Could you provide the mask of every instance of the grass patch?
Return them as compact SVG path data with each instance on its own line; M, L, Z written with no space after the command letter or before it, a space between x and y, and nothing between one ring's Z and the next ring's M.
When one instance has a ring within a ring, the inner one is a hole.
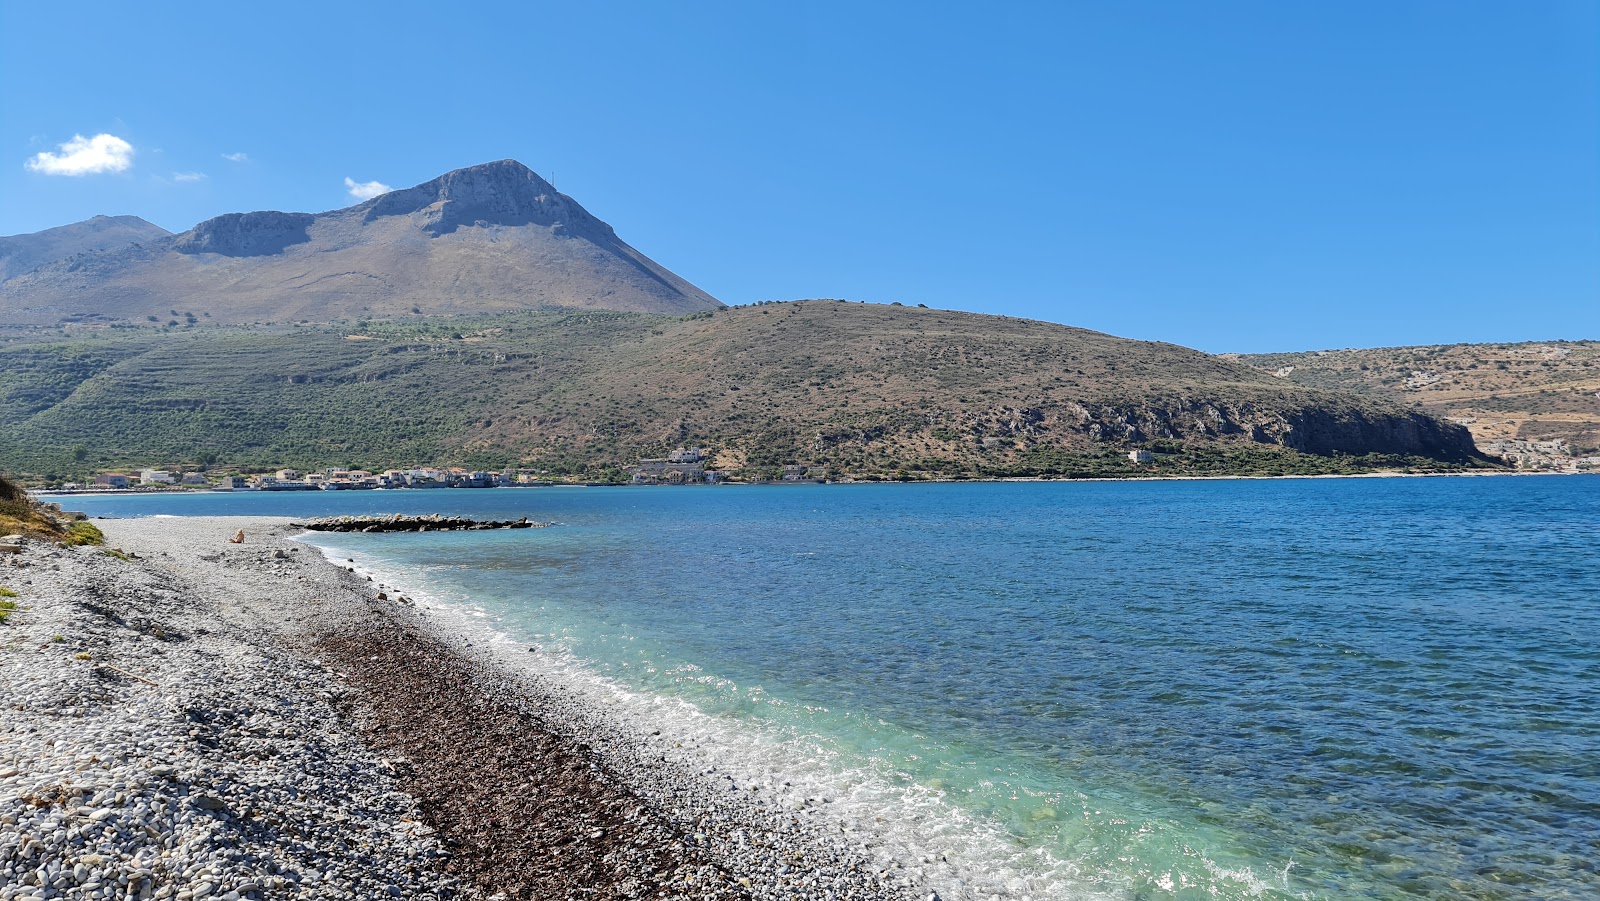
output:
M0 587L0 599L9 598L13 598L20 597L18 593L10 589L4 587Z
M63 543L69 546L99 546L104 544L104 535L100 529L88 521L78 521L72 523L68 528Z
M6 623L9 619L10 615L20 608L15 601L4 599L0 599L0 624Z
M101 552L106 555L124 561L130 561L129 557L125 552L118 548L106 548Z

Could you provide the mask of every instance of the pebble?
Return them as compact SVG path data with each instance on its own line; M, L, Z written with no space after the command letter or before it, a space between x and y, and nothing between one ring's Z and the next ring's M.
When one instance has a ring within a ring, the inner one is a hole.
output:
M283 521L256 517L104 521L109 543L137 553L133 561L116 560L94 548L60 549L30 541L15 559L0 559L0 582L12 586L11 572L27 571L32 581L7 627L0 659L0 735L0 901L51 897L182 901L399 898L440 901L491 896L451 877L451 853L398 780L414 763L385 756L365 743L350 716L359 699L336 669L318 662L307 635L372 613L379 585L286 541ZM597 768L631 786L652 812L676 824L678 851L688 846L710 864L679 870L673 897L900 901L977 898L967 891L941 895L878 848L849 844L816 804L798 805L779 777L750 792L695 765L695 748L608 719L605 709L564 684L531 686L508 674L507 696L532 697L547 720L594 752ZM389 602L381 609L416 625L431 614ZM617 829L591 828L588 837L610 842ZM242 525L251 544L224 544ZM575 885L567 897L593 897Z
M433 836L401 828L422 816L329 702L315 695L330 682L322 669L193 595L187 576L217 565L196 559L194 548L174 539L158 570L143 545L136 560L120 561L92 548L65 549L30 541L19 555L0 561L0 584L19 589L22 609L0 628L0 736L0 900L103 899L110 901L253 901L264 898L339 899L399 897L440 900L461 897L460 887L437 866L444 853ZM330 881L306 882L298 877L311 870L330 874ZM257 548L275 567L299 564Z

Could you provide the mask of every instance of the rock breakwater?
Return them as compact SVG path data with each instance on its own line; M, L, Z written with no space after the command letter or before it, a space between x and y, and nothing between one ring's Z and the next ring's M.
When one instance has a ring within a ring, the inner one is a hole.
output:
M518 520L490 521L461 517L448 517L436 514L424 516L395 515L382 517L368 516L351 516L327 518L292 524L296 528L315 531L379 533L544 528L554 524L550 522L538 522L523 518Z

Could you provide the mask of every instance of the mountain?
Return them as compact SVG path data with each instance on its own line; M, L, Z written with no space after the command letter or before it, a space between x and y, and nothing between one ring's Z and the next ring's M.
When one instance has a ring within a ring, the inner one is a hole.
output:
M0 284L43 265L81 253L119 249L168 237L172 234L160 227L135 216L102 216L34 233L0 237Z
M505 160L453 171L412 188L394 191L348 208L321 213L250 212L228 214L203 222L187 232L147 243L81 254L51 263L0 285L0 321L21 325L50 325L65 321L169 321L186 314L203 314L208 324L339 320L555 307L677 314L720 308L720 302L624 243L611 228L522 164Z
M1466 425L1481 448L1537 467L1561 463L1564 456L1600 455L1600 341L1551 341L1504 344L1464 344L1241 355L1237 359L1277 378L1286 385L1355 392L1406 405Z
M478 466L524 465L554 472L599 475L682 444L707 447L719 467L760 469L790 463L826 465L834 475L875 478L1352 472L1399 465L1432 468L1481 464L1466 430L1393 402L1295 385L1247 366L1176 345L1136 341L1045 322L898 306L815 300L717 310L677 317L603 312L551 311L467 318L405 318L356 326L82 330L71 338L23 339L0 345L0 466L36 474L75 473L87 467L217 460L235 466L449 463ZM1153 464L1131 464L1130 447L1155 451Z

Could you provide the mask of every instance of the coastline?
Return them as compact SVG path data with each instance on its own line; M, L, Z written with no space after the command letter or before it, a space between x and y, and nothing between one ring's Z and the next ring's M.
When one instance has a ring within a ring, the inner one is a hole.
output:
M538 486L538 490L557 488L620 488L641 489L666 487L729 488L770 486L795 487L802 485L927 484L1159 482L1172 481L1224 481L1418 478L1571 476L1600 475L1600 470L1564 469L1560 470L1474 470L1427 472L1382 471L1345 473L1263 475L1244 474L1099 476L1076 478L1055 478L1032 476L963 479L931 478L902 481L894 479L786 483L782 482L723 482L713 486L694 485L676 486L616 484L612 485L562 484ZM202 488L174 488L170 489L86 489L82 490L34 489L28 493L37 498L84 496L103 497L149 496L195 494L230 494L234 492ZM501 486L511 490L537 490L528 486ZM498 489L454 489L477 491L490 491ZM416 489L376 489L386 491Z
M0 566L0 583L19 591L23 608L1 631L0 686L27 700L0 712L0 724L25 737L0 754L0 901L44 896L43 887L113 889L119 898L279 897L552 898L929 898L928 872L847 837L823 809L830 801L738 784L681 742L610 715L570 686L500 661L484 644L299 542L285 519L249 517L152 518L101 521L109 548L65 549L29 541L19 559ZM242 527L247 543L229 546L224 538Z

